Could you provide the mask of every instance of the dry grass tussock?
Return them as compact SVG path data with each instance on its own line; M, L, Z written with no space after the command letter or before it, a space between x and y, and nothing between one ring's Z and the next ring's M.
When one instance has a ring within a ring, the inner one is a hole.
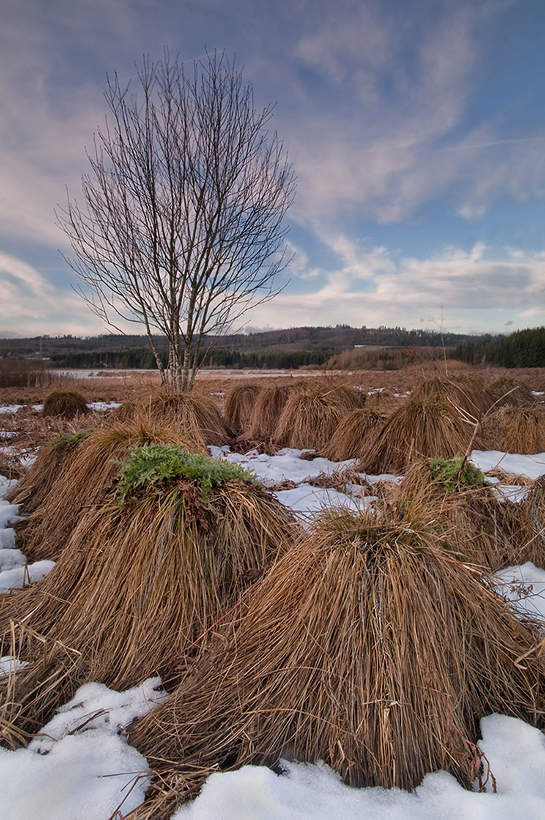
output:
M542 663L536 646L540 639L529 622L515 617L506 603L490 590L480 574L441 549L437 538L408 518L389 522L375 515L331 508L313 523L310 533L274 565L249 599L241 619L225 632L224 641L195 675L186 678L164 704L136 723L128 737L157 773L157 804L145 805L139 817L167 817L173 800L183 801L195 795L209 772L234 770L246 764L278 766L281 758L310 762L325 760L349 785L415 788L426 773L445 768L469 789L482 764L476 744L481 716L497 711L542 725Z
M279 384L274 384L262 388L256 398L245 436L249 441L271 441L281 413L290 395L294 390L293 385Z
M449 377L445 376L435 376L419 381L412 391L412 399L428 399L442 401L453 409L460 410L476 420L480 417L481 413L489 407L492 402L490 395L485 386L485 379L479 374L461 373L454 374Z
M545 451L545 406L535 405L528 406L515 406L503 405L489 415L483 420L477 441L478 448L485 450L499 450L503 452L521 454L537 454Z
M488 393L490 397L490 406L494 405L496 409L503 406L521 407L519 406L529 406L536 403L535 398L530 387L527 382L510 375L501 374L491 379L488 385Z
M149 407L144 411L156 423L170 426L185 434L203 446L213 445L220 446L226 444L230 436L230 432L220 414L216 404L212 399L194 392L190 393L178 393L160 392L150 399Z
M41 453L25 478L10 496L13 500L23 504L23 512L30 512L19 532L24 543L22 548L29 561L48 559L55 560L66 545L82 514L88 512L103 501L107 489L119 474L120 467L117 461L125 457L131 447L141 444L160 443L174 444L194 452L202 450L189 437L166 426L160 426L143 419L120 423L90 431L60 437Z
M412 465L400 485L394 488L385 502L387 508L393 504L409 509L423 505L433 508L433 529L442 540L446 548L454 552L460 559L493 572L521 562L526 540L522 525L524 514L522 505L506 500L501 500L481 472L470 463L464 465L461 456L448 460L440 458L419 460Z
M85 397L80 393L76 391L68 391L56 390L48 394L43 405L42 415L45 417L60 417L69 420L74 418L79 415L86 415L89 411Z
M366 440L372 432L384 424L387 417L385 413L364 408L353 410L342 418L331 438L323 449L321 455L332 461L341 461L356 458L360 458L363 454Z
M304 389L293 391L286 401L273 435L273 441L281 447L322 450L330 440L341 419L354 408L347 409L347 403L344 393L340 394L331 390L324 393L320 390Z
M35 731L85 682L98 681L119 690L136 685L151 675L162 674L164 679L178 677L203 649L207 631L231 608L272 559L292 540L294 523L289 511L252 481L237 467L202 456L189 457L175 448L150 448L132 450L157 472L144 478L138 466L133 491L121 493L124 477L98 508L83 517L51 573L40 584L1 598L0 629L3 641L2 654L11 654L30 662L7 691L0 717L4 742L16 744L17 739ZM190 466L178 467L179 460Z
M257 398L260 392L260 388L257 385L249 383L234 385L227 394L225 401L225 421L229 428L237 435L243 434L249 426L251 416Z
M519 526L517 534L520 547L515 560L510 563L514 564L520 564L530 561L539 567L545 567L545 477L541 476L532 485L523 501L518 505L520 512Z
M393 473L404 474L413 462L424 457L436 458L441 457L450 458L459 453L465 453L471 438L473 427L458 411L441 399L431 398L411 398L393 412L381 428L371 437L357 466L359 470L370 474Z

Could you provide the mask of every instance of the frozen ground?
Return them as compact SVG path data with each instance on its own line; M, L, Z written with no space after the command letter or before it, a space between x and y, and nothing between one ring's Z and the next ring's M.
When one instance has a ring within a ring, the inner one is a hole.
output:
M541 732L514 718L494 714L482 719L480 744L492 771L484 792L467 792L447 772L430 773L414 793L376 788L358 789L346 787L326 765L286 764L282 776L266 768L248 766L236 772L211 775L197 800L175 812L176 820L369 820L537 820L545 819L545 737ZM133 690L118 694L99 684L86 684L27 748L12 752L0 748L0 820L119 820L142 802L148 781L146 760L125 742L122 729L163 697L158 679L152 679ZM296 483L296 488L278 492L278 498L306 517L325 503L359 504L354 497L310 486L307 479L343 466L319 458L309 462L300 458L301 451L285 450L274 456L230 454L224 448L214 453L252 468L269 486L287 479ZM11 483L0 477L0 589L20 585L48 568L24 565L24 557L16 547L13 524L19 511L3 499ZM529 563L500 572L497 580L505 585L505 593L521 607L545 617L545 571ZM545 472L545 455L521 456L476 452L473 460L484 469L495 467L534 478ZM0 659L0 675L9 671L10 659ZM378 477L367 477L371 484Z

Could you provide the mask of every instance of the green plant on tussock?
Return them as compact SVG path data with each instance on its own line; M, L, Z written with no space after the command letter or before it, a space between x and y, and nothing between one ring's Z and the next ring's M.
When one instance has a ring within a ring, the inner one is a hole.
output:
M446 492L451 493L461 488L469 488L482 487L489 484L481 470L471 463L467 461L465 463L461 456L457 455L450 459L439 458L431 459L429 464L434 483L443 485Z
M117 487L118 502L121 508L131 499L136 497L144 491L160 492L164 486L181 478L188 479L198 484L201 492L201 500L205 502L209 491L215 486L220 485L229 480L241 480L247 483L258 484L256 477L248 470L222 459L212 459L200 454L192 454L180 449L174 445L163 445L151 444L131 448L128 459L119 463L122 467Z
M95 428L90 428L73 433L66 432L61 434L54 440L54 444L65 444L68 446L76 445L93 433Z

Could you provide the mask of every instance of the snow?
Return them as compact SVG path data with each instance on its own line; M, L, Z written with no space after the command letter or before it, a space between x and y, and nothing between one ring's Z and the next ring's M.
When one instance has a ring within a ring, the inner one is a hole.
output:
M492 772L482 792L464 790L451 775L441 771L427 775L414 793L377 788L349 789L325 763L307 764L284 762L282 775L263 767L247 766L236 772L211 774L197 799L174 812L177 820L387 820L542 820L545 816L545 739L541 732L519 720L502 715L490 715L482 719L480 747ZM114 692L102 684L90 683L80 688L73 699L60 710L25 750L0 749L0 820L119 820L142 803L150 779L146 760L126 742L124 731L128 724L166 696L157 677L128 692ZM300 450L285 449L271 457L253 451L244 455L232 453L226 448L211 448L214 455L250 468L270 487L288 479L296 487L275 492L278 499L302 516L309 516L326 505L343 504L355 509L371 502L373 497L360 498L357 484L348 487L349 494L311 486L308 482L317 476L355 466L352 461L336 464L321 458L305 461ZM24 554L17 547L13 525L19 518L19 509L4 499L12 483L0 476L0 591L36 581L53 561L26 566ZM521 610L545 619L545 570L529 563L497 573L498 591ZM475 451L471 458L483 471L499 466L506 472L535 478L545 472L545 454L525 456ZM0 658L0 676L14 673L21 664L13 658ZM496 485L497 491L521 496L525 488ZM381 479L400 481L400 476L362 476L370 485Z

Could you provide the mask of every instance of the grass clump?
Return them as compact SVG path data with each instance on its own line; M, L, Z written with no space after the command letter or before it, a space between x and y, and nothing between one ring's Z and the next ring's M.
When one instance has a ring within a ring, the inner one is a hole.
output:
M89 410L85 397L77 391L52 391L46 398L44 402L42 413L43 417L61 417L68 420L74 418L78 415L88 414Z
M257 478L248 470L222 459L212 459L200 453L191 453L169 444L148 444L143 446L135 446L131 448L128 459L123 463L117 487L117 493L120 507L123 508L126 502L146 492L160 494L165 486L181 478L197 482L201 490L203 501L212 488L231 480L240 480L250 483L257 484Z

